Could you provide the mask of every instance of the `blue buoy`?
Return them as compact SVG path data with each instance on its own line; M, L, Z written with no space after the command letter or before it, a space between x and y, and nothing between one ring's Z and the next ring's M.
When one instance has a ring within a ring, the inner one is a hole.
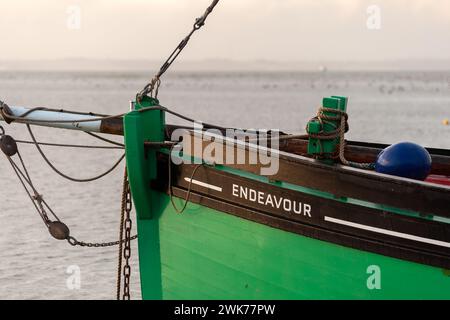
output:
M432 162L431 157L427 150L421 146L410 142L402 142L390 146L386 148L378 155L375 166L375 171L381 173L419 180L425 180L431 169L431 164Z

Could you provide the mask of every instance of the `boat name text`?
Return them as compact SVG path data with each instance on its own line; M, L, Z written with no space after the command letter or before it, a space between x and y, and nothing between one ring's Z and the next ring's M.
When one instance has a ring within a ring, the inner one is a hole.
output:
M270 206L276 209L280 209L290 214L303 215L303 216L311 218L311 213L312 209L311 205L279 196L274 195L235 184L233 184L232 189L232 195L239 198L266 206Z

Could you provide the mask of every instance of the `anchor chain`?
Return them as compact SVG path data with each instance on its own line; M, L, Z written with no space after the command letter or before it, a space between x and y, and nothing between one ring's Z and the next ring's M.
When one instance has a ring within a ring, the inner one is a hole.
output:
M132 238L131 236L132 222L131 217L132 205L131 192L129 182L127 177L125 177L125 180L123 193L125 202L125 215L124 226L125 236L124 240L123 256L125 260L125 263L123 271L124 280L123 284L124 288L123 296L123 300L130 300L130 286L131 268L130 264L131 252L131 242Z
M167 71L183 50L187 45L193 34L198 30L204 26L207 18L211 13L217 4L218 4L219 0L214 0L202 16L196 19L191 31L179 44L167 59L161 67L159 71L152 79L137 96L138 103L141 99L141 98L150 94L151 97L157 98L162 75Z

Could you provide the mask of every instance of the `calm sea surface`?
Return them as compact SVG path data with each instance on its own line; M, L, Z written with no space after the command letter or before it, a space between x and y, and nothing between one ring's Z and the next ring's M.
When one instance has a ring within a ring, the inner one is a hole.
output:
M164 79L160 92L160 100L163 105L196 119L225 126L278 129L294 133L302 133L308 119L314 116L322 97L333 95L350 96L348 109L350 128L347 139L389 143L408 140L430 147L450 148L450 127L442 124L443 119L450 118L450 72L357 73L175 73ZM101 249L74 248L65 243L51 239L4 156L0 153L0 299L111 299L115 297L117 254L117 248ZM116 72L88 73L34 72L0 72L0 99L11 105L35 107L40 106L112 114L127 112L130 101L149 78L149 74ZM102 180L91 183L71 183L55 175L43 161L33 146L21 145L20 149L35 184L63 221L69 225L74 236L83 241L111 241L117 240L123 166ZM107 169L121 155L121 151L65 149L44 147L49 157L59 169L71 175L82 178L92 176ZM35 133L41 142L100 144L84 133L47 128L36 128ZM133 249L132 298L140 298L136 244ZM4 125L8 134L18 139L30 139L23 125ZM74 266L81 271L81 289L69 289L67 284ZM169 116L168 122L181 123Z

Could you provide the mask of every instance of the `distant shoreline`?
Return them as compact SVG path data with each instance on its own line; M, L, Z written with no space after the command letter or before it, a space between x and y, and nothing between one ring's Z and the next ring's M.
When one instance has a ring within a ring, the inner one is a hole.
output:
M173 72L296 72L315 72L322 73L339 71L346 72L382 72L417 71L421 72L450 71L450 60L433 60L429 61L423 60L373 61L279 61L244 61L222 60L184 61L179 60L173 67ZM73 71L100 72L133 72L142 71L148 72L158 70L161 62L152 60L120 60L62 59L60 60L8 60L4 61L0 60L0 72L5 71L44 71L48 72L53 71L69 72Z
M436 74L440 73L445 74L450 74L450 69L438 70L434 69L410 70L385 70L381 69L377 70L349 70L343 69L341 70L332 70L325 72L310 70L173 70L166 76L170 78L170 74L174 75L202 75L200 74L208 75L215 74L219 75L234 74L297 74L315 74L319 75L334 74L360 74L364 73L369 74L375 74L379 73L388 74L392 73L405 74L412 74L421 73ZM98 74L131 74L152 76L156 71L156 69L150 70L117 69L113 70L103 69L24 69L0 69L0 74L10 74L14 73L31 74L40 74L44 73L53 74L61 74L65 73L70 74L87 74L91 73Z

